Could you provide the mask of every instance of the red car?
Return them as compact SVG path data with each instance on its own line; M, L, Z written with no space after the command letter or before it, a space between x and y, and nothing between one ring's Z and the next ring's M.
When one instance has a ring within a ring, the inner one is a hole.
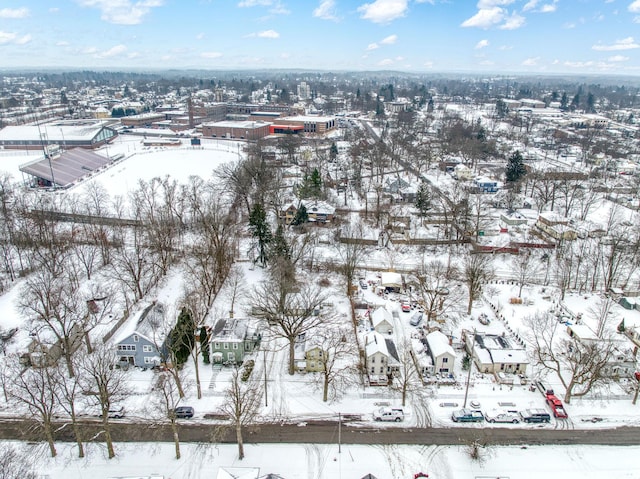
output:
M402 302L401 307L402 311L405 312L410 312L411 310L411 306L409 302Z
M417 472L419 473L414 474L414 479L424 478L428 478L429 477L428 474L421 472Z
M553 411L554 417L559 418L567 418L568 416L565 410L561 401L553 394L546 394L546 401Z

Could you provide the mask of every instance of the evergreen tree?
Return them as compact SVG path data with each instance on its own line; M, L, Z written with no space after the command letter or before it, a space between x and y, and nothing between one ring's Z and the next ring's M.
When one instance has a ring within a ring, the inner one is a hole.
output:
M251 212L249 219L249 224L253 237L257 239L258 243L258 256L255 260L263 266L267 265L268 260L268 249L272 239L272 234L266 219L266 213L261 203L256 203Z
M519 150L517 150L509 157L505 172L507 182L514 183L518 182L526 173L526 169L523 162L523 158Z
M200 330L199 336L199 340L201 345L201 352L203 359L204 364L210 364L210 356L209 333L207 328L203 325Z
M568 97L566 93L567 92L563 92L561 99L561 103L560 107L562 110L566 110L568 107Z
M322 186L322 180L318 169L314 168L310 175L305 175L303 179L303 183L299 190L299 193L302 198L317 198L321 196Z
M590 113L596 113L595 104L595 98L593 94L589 93L587 97L587 112Z
M496 116L499 118L503 118L507 116L508 116L508 108L506 104L503 99L498 99L496 102Z
M416 196L415 206L419 211L420 216L424 217L429 209L431 209L431 194L430 190L428 186L425 182L422 182L419 187Z
M308 222L308 213L305 205L301 203L298 208L294 217L291 223L293 226L297 226L302 225Z
M333 161L337 156L338 154L338 149L336 143L334 142L333 141L330 150L330 156Z
M289 260L291 256L290 253L290 249L287 243L286 239L284 235L284 229L280 223L277 228L271 243L271 253L270 258L280 258L284 259Z
M171 350L173 360L177 363L173 366L179 367L183 365L188 359L195 342L195 337L192 318L190 311L186 308L182 308L176 323L169 336L169 347Z
M434 102L432 98L430 98L427 105L427 111L428 113L432 113L434 110Z

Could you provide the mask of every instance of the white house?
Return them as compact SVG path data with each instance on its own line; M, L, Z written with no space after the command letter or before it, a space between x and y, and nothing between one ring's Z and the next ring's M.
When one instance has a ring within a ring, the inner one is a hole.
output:
M449 338L445 334L440 331L433 331L426 336L429 351L428 352L431 357L434 368L434 372L445 373L453 372L455 359L455 351L449 342Z
M380 305L376 310L372 312L370 317L373 329L377 332L383 334L389 334L393 333L393 319L392 314L388 311L386 307Z
M373 330L365 336L365 360L367 372L372 383L374 379L378 382L380 377L385 378L399 370L399 360L396 348L392 340Z

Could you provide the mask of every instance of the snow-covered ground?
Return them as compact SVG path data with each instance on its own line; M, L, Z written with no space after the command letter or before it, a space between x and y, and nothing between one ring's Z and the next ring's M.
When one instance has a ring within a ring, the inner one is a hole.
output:
M48 479L106 479L111 478L146 479L152 476L167 479L207 479L224 478L253 479L275 473L284 479L360 479L370 474L379 479L412 479L417 472L428 473L430 479L482 478L487 479L530 479L551 478L574 479L615 479L636 478L640 476L640 465L635 454L640 452L640 445L622 448L590 446L559 446L493 447L485 451L486 458L483 463L470 460L464 448L453 446L417 446L395 445L366 446L342 445L339 453L337 444L275 444L245 445L246 458L241 461L237 460L237 447L232 445L186 444L181 445L182 458L176 461L172 444L118 444L118 455L110 461L99 445L89 445L87 458L81 460L74 457L77 452L70 446L59 445L59 456L51 460L39 446L25 446L30 457L40 457L39 473ZM223 475L226 470L234 475Z
M287 478L362 477L369 472L380 479L412 477L414 473L425 469L436 478L487 477L537 478L543 475L562 478L640 477L640 467L633 459L639 448L568 447L492 448L484 466L471 462L462 449L456 447L348 446L338 455L336 445L247 445L247 460L237 462L235 446L205 445L183 445L185 457L179 461L173 459L172 445L162 444L133 445L116 444L117 458L108 461L99 445L91 445L88 460L76 460L72 448L60 446L61 456L55 460L39 454L42 470L53 479L124 477L144 477L156 472L172 479L214 477L219 467L259 467L261 475L272 472ZM313 417L334 417L338 414L362 414L361 424L372 424L371 413L382 403L400 406L400 395L384 387L353 388L326 404L313 374L286 374L286 347L274 342L268 352L255 354L256 374L268 373L266 404L260 414L267 420L277 418L300 421ZM108 147L108 155L124 154L127 158L89 179L104 185L112 197L126 194L138 180L167 175L184 183L192 174L206 178L222 163L236 160L241 156L242 144L222 141L203 141L203 148L144 148L139 138L123 137ZM485 294L486 300L476 302L471 317L464 315L449 333L459 340L463 329L475 329L500 334L507 329L524 337L523 319L537 310L545 311L553 307L556 297L538 287L526 287L522 295L530 301L520 305L509 305L509 298L517 294L517 285L494 284ZM640 406L633 406L627 393L621 390L613 393L574 399L567 407L569 420L553 420L549 425L506 425L515 428L584 428L640 425ZM424 426L431 422L440 427L457 427L450 419L452 410L463 405L466 391L466 373L461 367L463 352L457 351L454 385L427 386L410 397L405 407L404 427ZM491 375L472 372L467 401L479 401L483 410L546 407L541 393L528 385L500 386ZM195 407L194 421L205 421L205 415L218 412L230 372L201 364L203 398L196 399L194 383L187 384L184 404ZM124 402L128 417L145 417L154 371L132 370L131 383L135 392ZM374 250L366 262L376 266L414 264L420 260L413 249L405 248L395 252L381 249ZM14 303L19 292L19 283L0 296L0 312L4 329L17 326L22 323ZM170 304L182 293L182 285L174 276L161 283L150 298ZM18 165L34 158L23 153L11 156L2 151L0 167L19 178ZM394 336L409 335L415 330L409 323L410 314L399 313ZM398 310L398 302L378 297L370 290L360 292L362 299ZM261 278L261 271L245 265L244 272L247 285L255 285ZM339 278L331 276L332 292L337 298L343 289ZM559 380L547 375L544 383L562 393ZM136 317L135 312L114 339L130 331ZM493 320L485 328L475 319L483 311ZM570 305L586 301L583 296L569 294L565 301ZM498 269L509 270L508 258L497 255ZM335 300L338 312L346 315L345 303ZM4 403L0 403L0 415L11 415ZM541 374L532 367L527 373L531 379ZM431 259L441 252L435 249L425 254ZM84 187L85 181L70 191L76 192ZM221 311L227 311L226 304L215 305ZM494 426L484 423L473 427L489 428ZM603 418L601 422L591 423L593 417ZM440 406L454 402L457 406Z

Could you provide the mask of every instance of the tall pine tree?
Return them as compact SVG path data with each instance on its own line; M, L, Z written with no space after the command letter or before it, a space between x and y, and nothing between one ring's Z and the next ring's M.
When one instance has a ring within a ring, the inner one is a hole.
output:
M258 251L258 256L255 260L265 267L269 258L268 256L269 246L272 240L272 233L266 219L266 213L262 204L256 203L251 212L249 219L249 225L252 232L253 236L257 241Z
M506 178L506 182L511 183L515 183L519 181L526 173L526 169L523 162L523 158L519 150L517 150L509 157L505 172Z

